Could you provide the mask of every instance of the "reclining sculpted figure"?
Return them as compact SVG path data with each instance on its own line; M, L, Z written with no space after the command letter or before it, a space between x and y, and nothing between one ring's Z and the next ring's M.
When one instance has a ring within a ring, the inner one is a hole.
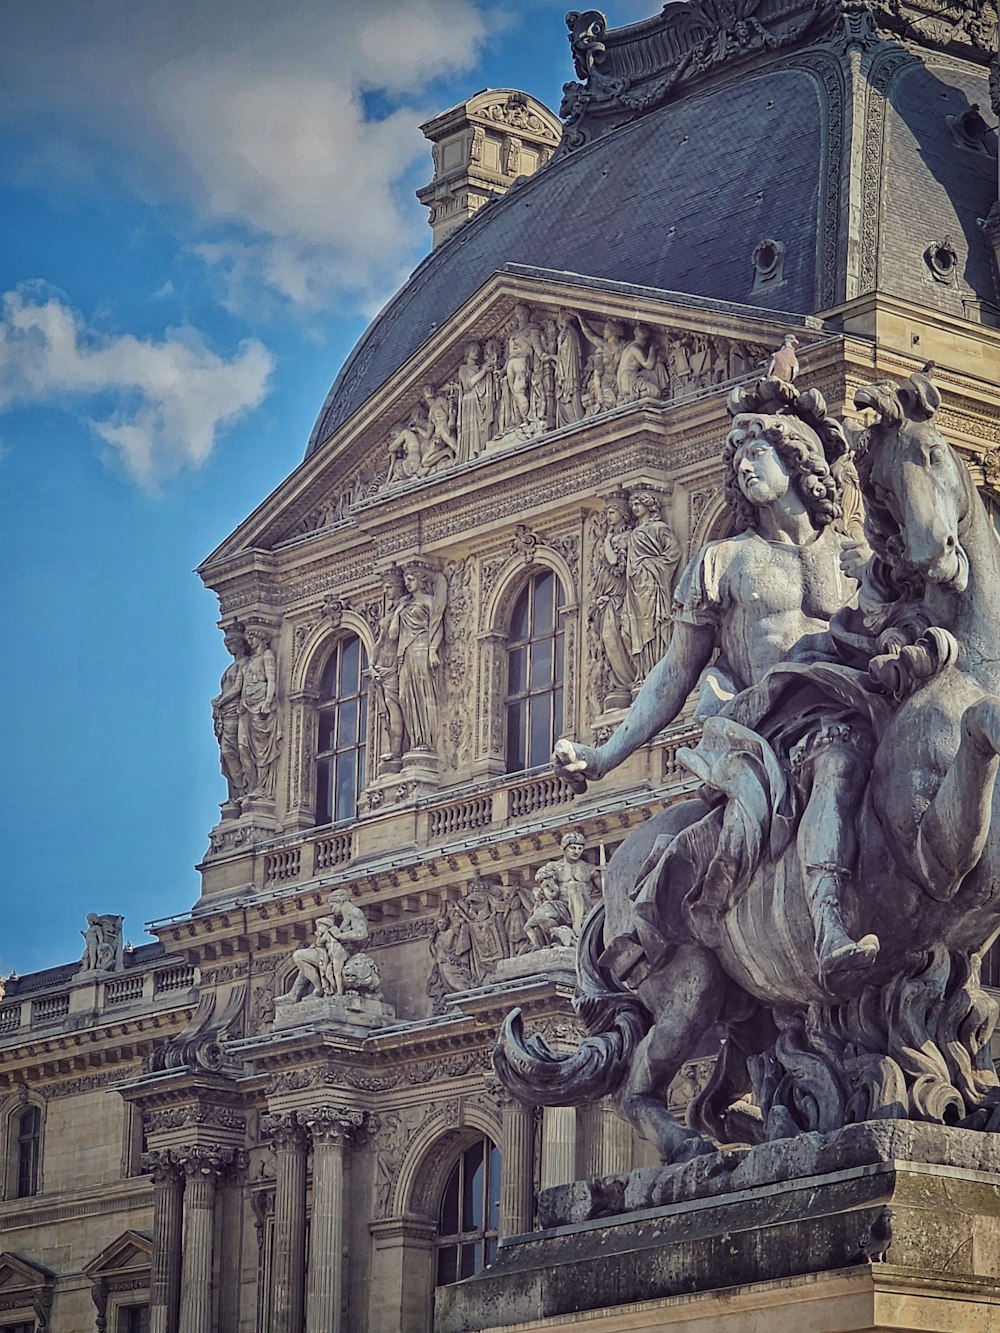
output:
M558 742L555 768L582 791L674 719L699 678L703 739L679 756L704 784L697 798L670 806L626 839L607 865L603 902L586 921L579 949L579 1009L589 1033L576 1053L557 1054L523 1031L516 1011L504 1027L494 1059L503 1082L523 1100L567 1105L614 1093L626 1117L672 1161L709 1149L698 1128L723 1141L754 1141L886 1114L991 1126L1000 1119L1000 1090L987 1047L997 1010L978 985L979 953L998 924L996 869L1000 853L993 815L999 734L1000 551L970 479L932 424L940 397L926 376L914 376L909 387L875 386L858 397L881 417L861 441L861 483L873 517L866 529L874 551L836 531L845 436L819 396L772 379L730 395L733 424L725 447L726 492L740 531L697 552L678 584L673 639L616 733L601 747ZM667 1087L706 1029L718 1021L728 1035L711 1084L694 1104L689 1128L666 1111Z

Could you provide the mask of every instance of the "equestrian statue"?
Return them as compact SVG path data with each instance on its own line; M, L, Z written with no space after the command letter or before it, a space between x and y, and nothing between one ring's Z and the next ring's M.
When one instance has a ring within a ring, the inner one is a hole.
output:
M1000 927L1000 696L1000 543L967 469L934 425L941 397L928 372L902 385L876 383L857 392L856 405L873 410L873 423L850 437L819 394L772 376L730 393L731 426L722 455L733 535L708 543L693 557L677 585L669 650L645 679L620 727L600 747L559 740L554 767L581 793L675 720L696 688L702 739L679 757L702 784L697 796L670 805L627 837L608 862L602 902L591 912L579 940L577 1008L587 1033L575 1052L554 1052L512 1012L502 1029L494 1059L500 1079L521 1101L576 1106L608 1096L668 1163L715 1150L717 1143L755 1143L871 1119L904 1118L977 1129L1000 1130L1000 1086L988 1047L999 1009L980 983L981 958ZM712 1076L681 1124L666 1108L669 1083L715 1025L724 1035Z

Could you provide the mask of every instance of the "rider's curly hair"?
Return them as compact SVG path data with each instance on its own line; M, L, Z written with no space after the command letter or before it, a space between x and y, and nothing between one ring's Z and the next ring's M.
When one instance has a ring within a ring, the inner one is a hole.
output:
M723 453L725 497L735 517L737 530L743 531L755 526L757 509L741 491L734 459L739 447L751 438L761 439L771 445L789 472L805 504L814 527L821 530L842 516L840 485L832 472L819 437L808 425L794 417L746 414L737 416L729 433Z

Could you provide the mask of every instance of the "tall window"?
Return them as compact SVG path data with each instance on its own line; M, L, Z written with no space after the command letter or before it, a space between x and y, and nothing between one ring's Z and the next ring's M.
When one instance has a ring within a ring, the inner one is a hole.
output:
M451 1171L441 1200L437 1249L437 1285L444 1285L472 1276L492 1261L496 1253L499 1222L501 1162L499 1149L485 1136L465 1150Z
M330 656L323 673L320 690L316 786L316 822L322 825L356 816L359 797L364 787L368 704L368 662L364 646L356 635L339 641Z
M536 574L520 594L513 609L509 636L506 708L506 770L515 772L547 763L555 741L563 731L563 693L564 655L563 591L554 573L544 571Z
M149 1333L150 1322L148 1305L127 1305L119 1308L116 1333Z
M20 1116L17 1123L17 1170L16 1197L21 1198L33 1196L38 1192L38 1185L41 1127L41 1110L37 1107L28 1107Z

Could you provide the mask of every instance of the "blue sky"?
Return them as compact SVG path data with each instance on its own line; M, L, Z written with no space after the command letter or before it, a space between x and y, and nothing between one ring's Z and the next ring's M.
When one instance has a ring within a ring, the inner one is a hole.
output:
M426 117L486 86L523 88L557 110L562 82L573 77L561 0L494 4L468 0L211 0L171 0L7 0L2 20L0 132L0 470L6 513L0 539L11 598L4 669L7 758L0 777L6 888L0 972L26 972L76 958L87 911L124 912L128 937L140 944L147 919L187 910L198 895L197 863L224 795L208 706L227 660L216 625L217 603L190 571L299 462L315 418L338 368L374 312L429 248L430 229L412 192L431 177L429 147L417 128ZM649 15L655 7L633 0L609 8L614 27Z

